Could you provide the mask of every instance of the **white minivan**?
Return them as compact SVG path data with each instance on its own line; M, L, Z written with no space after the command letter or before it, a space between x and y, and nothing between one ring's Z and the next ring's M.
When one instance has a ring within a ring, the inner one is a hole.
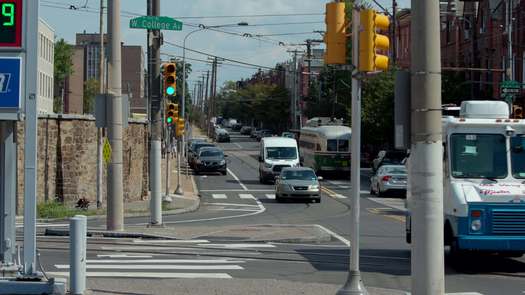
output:
M300 166L300 162L297 142L295 139L282 137L266 137L261 139L259 161L259 181L262 183L274 182L275 176L279 175L282 169L286 167L296 167Z

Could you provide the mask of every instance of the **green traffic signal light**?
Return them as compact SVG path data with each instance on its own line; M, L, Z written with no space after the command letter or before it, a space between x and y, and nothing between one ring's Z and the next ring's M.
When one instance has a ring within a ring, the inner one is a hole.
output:
M166 120L168 124L171 124L173 122L173 118L172 117L168 117Z
M171 86L170 86L166 88L166 94L169 95L174 95L175 93L175 88Z

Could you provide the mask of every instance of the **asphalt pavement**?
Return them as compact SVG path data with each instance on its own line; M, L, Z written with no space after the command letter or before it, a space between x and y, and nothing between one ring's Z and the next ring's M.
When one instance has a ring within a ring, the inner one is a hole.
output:
M329 178L322 181L323 191L321 203L290 202L276 203L273 185L259 184L257 155L259 144L248 137L232 133L232 142L218 144L228 155L228 174L224 176L210 173L195 178L200 197L200 207L196 212L164 216L165 227L173 233L175 240L111 239L94 237L89 240L88 261L89 287L97 294L332 294L346 281L348 267L350 236L350 177ZM377 198L369 195L369 170L363 168L361 179L361 268L364 284L372 290L371 294L395 294L393 290L409 291L410 287L410 247L404 241L404 199L396 197ZM474 294L524 294L525 260L521 258L504 258L492 256L464 257L459 261L446 261L446 288L448 293L467 292ZM44 268L52 275L66 276L68 271L67 250L67 239L59 237L39 237ZM147 225L147 217L130 217L125 220L127 227ZM103 222L90 220L90 228L102 228ZM287 235L300 238L286 240Z

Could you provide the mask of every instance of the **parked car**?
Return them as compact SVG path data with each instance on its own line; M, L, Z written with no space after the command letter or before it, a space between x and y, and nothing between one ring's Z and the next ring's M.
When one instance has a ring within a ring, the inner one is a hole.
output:
M203 172L219 172L223 175L227 175L227 165L225 157L227 157L221 149L216 147L202 147L195 158L195 162L194 169L195 174L199 174Z
M240 134L243 135L251 135L252 129L252 127L248 126L242 126L240 130Z
M190 140L189 138L186 144L186 151L188 154L191 149L192 144L197 142L201 142L206 143L206 138L191 138Z
M404 164L404 161L407 157L407 153L406 151L394 150L383 150L378 153L378 154L376 158L372 161L372 168L373 172L377 171L382 165L399 165Z
M407 171L405 166L401 165L382 165L371 178L370 194L375 195L377 194L380 198L381 197L388 194L398 193L399 194L406 195L407 183Z
M224 129L219 129L216 131L215 140L217 142L230 142L230 136L228 132Z
M262 138L269 137L273 136L274 133L271 130L267 129L262 129L257 135L257 141L261 141Z
M280 202L285 199L299 198L312 200L320 204L321 198L321 190L319 182L323 178L317 177L313 169L305 167L295 167L293 168L285 168L281 171L280 175L276 177L275 190L276 188L276 201Z
M236 123L231 126L232 131L240 131L241 127L242 129L242 124L238 123Z
M250 136L252 138L257 138L258 133L260 133L261 129L257 128L252 128Z
M200 149L204 147L215 147L215 145L211 143L203 142L194 142L190 147L188 154L188 162L191 168L194 168L195 160L195 159L198 154Z
M291 132L283 132L281 135L281 137L284 137L291 138L295 139L295 134Z

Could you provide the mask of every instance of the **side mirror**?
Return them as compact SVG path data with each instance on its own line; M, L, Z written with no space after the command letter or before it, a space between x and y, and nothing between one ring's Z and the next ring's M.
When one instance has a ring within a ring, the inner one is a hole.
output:
M225 154L224 157L227 158L229 156Z
M323 181L323 177L319 176L317 177L318 181Z

